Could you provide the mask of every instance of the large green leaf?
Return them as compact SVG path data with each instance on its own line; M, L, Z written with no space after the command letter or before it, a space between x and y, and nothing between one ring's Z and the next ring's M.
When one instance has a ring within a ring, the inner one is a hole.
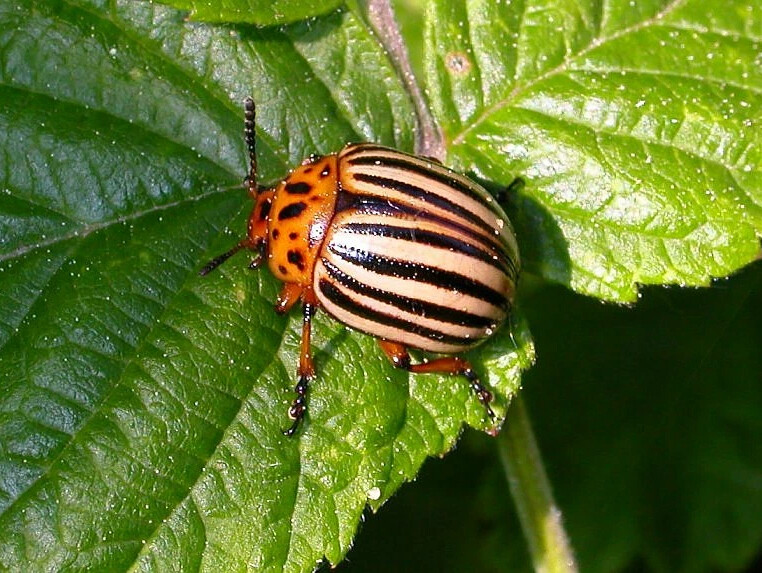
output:
M426 64L429 99L448 139L450 161L495 182L506 172L523 173L530 182L517 201L518 229L528 269L592 296L618 301L634 301L638 284L706 285L712 277L726 275L757 257L762 227L762 69L761 61L762 9L756 0L685 0L516 2L436 0L428 3Z
M243 232L249 203L240 186L246 170L240 101L251 93L258 103L259 163L263 180L276 180L310 153L334 152L348 141L372 140L410 150L413 142L413 111L402 85L378 41L358 14L346 11L282 29L188 23L184 13L143 1L104 5L83 1L0 4L0 178L0 514L0 565L13 570L92 569L311 570L324 556L336 563L348 549L366 505L378 506L417 472L425 457L450 450L464 422L486 429L484 412L463 381L430 375L413 377L393 369L371 340L319 316L313 337L319 374L310 396L310 416L296 439L283 437L298 355L299 320L275 316L272 308L278 287L267 271L252 273L241 255L205 279L196 274L204 261L232 245ZM502 414L533 354L526 323L518 313L498 337L471 357L497 395L496 410Z

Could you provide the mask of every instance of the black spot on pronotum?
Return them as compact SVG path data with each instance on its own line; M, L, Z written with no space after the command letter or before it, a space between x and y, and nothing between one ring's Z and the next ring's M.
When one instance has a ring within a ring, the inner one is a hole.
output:
M278 239L280 235L280 231L278 229L274 229L271 234L273 239Z
M305 268L304 259L303 255L300 251L296 250L289 250L287 253L287 259L290 263L294 265L302 272Z
M259 220L262 221L266 219L270 213L272 202L270 199L262 203L259 215Z
M280 265L279 264L278 269L281 274L288 274L288 272L285 266L284 265Z
M293 182L285 184L285 191L290 194L306 194L311 191L312 187L309 183L303 182Z
M292 203L288 205L280 210L277 217L279 221L297 217L307 208L307 204L301 201L300 202Z
M320 178L324 178L328 177L331 173L331 169L329 165L326 165L322 170L320 173Z
M294 240L298 238L299 236L300 235L296 232L290 232L289 234L289 238L290 240Z

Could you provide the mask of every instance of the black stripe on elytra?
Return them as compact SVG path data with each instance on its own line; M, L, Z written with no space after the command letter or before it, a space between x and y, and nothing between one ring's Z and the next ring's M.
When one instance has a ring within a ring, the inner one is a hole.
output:
M451 213L455 216L460 217L473 223L489 232L494 232L494 228L489 222L485 221L479 216L452 201L418 186L406 182L402 180L365 173L354 173L352 176L354 180L364 182L385 189L393 190L424 201L438 207ZM383 197L383 193L379 193L379 196Z
M382 325L395 328L416 334L428 339L447 344L466 346L471 346L477 341L472 338L466 338L449 335L437 330L431 329L403 319L365 307L344 293L326 278L321 278L318 282L318 290L331 302L354 315ZM374 335L373 331L367 333Z
M507 310L509 303L504 295L490 287L472 278L450 271L402 260L386 257L353 247L336 244L332 242L327 246L331 252L348 262L362 267L370 272L418 281L433 285L441 288L452 289L480 299L502 309Z
M491 318L421 300L400 295L369 286L348 275L323 257L322 262L331 278L349 290L356 293L393 306L405 312L424 317L431 318L444 322L469 328L494 328L496 322Z
M440 164L432 161L431 165L421 164L424 159L394 150L379 147L360 150L361 152L384 151L393 152L393 156L385 155L375 156L371 154L351 156L346 159L350 165L365 166L365 165L391 167L406 171L413 172L447 186L453 188L489 209L497 216L504 216L496 207L496 203L490 203L485 199L490 196L487 191L482 189L480 185L464 177L456 174ZM481 194L477 189L482 190Z
M500 234L494 234L494 230L487 236L475 231L471 228L465 226L453 219L443 217L435 213L421 210L411 206L378 196L355 194L342 189L337 195L336 208L336 214L348 210L353 210L361 214L366 214L387 216L391 218L400 218L430 222L442 227L446 230L452 230L465 235L482 246L487 251L498 258L501 263L511 270L510 276L515 278L517 274L516 265L510 257L511 246L506 244Z
M288 182L284 187L285 191L290 194L305 194L309 193L312 189L312 185L306 182Z
M297 217L307 208L307 204L302 201L298 202L292 203L281 209L278 214L277 219L280 221L288 219Z
M487 264L510 276L510 270L497 259L493 258L492 251L486 251L445 233L438 233L427 230L405 227L401 227L388 224L366 223L355 223L349 222L341 225L341 231L347 230L353 233L385 237L386 238L404 240L410 242L447 250L451 252L457 252Z

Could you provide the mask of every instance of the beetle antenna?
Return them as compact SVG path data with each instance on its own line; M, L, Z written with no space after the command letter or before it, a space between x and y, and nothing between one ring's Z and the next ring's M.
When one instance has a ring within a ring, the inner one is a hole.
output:
M250 246L250 240L245 239L226 252L219 255L210 261L199 271L199 275L204 276L208 274L242 249Z
M500 190L496 194L497 203L503 204L508 201L509 201L525 187L525 181L520 177L516 177L508 186Z
M255 108L254 100L250 97L246 97L244 101L244 129L245 141L248 149L250 166L248 175L245 181L249 194L252 198L256 198L258 189L257 182L257 161L256 157ZM251 238L246 237L232 248L211 260L199 271L199 275L203 276L207 275L242 249L247 248L252 248L256 244Z
M245 116L244 127L245 141L248 149L249 157L249 173L247 179L248 190L251 197L256 197L257 193L257 168L256 145L255 120L255 103L252 97L247 97L244 101L244 108Z

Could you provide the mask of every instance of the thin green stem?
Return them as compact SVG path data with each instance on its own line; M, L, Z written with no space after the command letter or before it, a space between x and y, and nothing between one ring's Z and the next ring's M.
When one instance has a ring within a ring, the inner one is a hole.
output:
M507 416L505 425L497 440L500 456L536 571L546 573L567 573L579 571L569 540L563 526L561 512L555 503L549 483L536 442L526 408L520 395L513 397Z

